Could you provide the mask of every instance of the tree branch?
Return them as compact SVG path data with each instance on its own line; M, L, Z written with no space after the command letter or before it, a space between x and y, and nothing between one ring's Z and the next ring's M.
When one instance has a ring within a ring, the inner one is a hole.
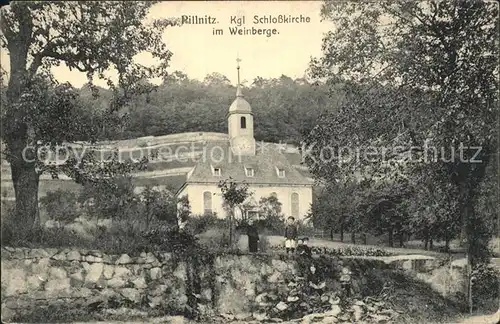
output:
M0 30L7 40L8 43L12 42L15 34L14 33L11 28L10 29L7 23L8 19L6 15L5 8L4 10L0 10Z
M46 49L54 47L54 43L50 43L50 32L48 26L46 29L40 28L39 28L33 33L33 37L31 38L35 39L39 36L45 36L47 43L47 44L44 49L37 53L33 55L33 60L29 68L28 69L28 74L29 78L33 78L35 75L38 69L42 64L43 58L45 54L43 53L47 50Z

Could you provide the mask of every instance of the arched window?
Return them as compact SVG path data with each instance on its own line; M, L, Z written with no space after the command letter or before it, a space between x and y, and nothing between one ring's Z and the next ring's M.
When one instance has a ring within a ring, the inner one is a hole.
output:
M208 214L212 213L212 193L208 191L205 191L203 195L204 210L204 214Z
M246 129L246 117L241 117L240 122L240 126L242 129Z
M292 193L291 198L291 216L298 218L299 216L299 197L298 193Z

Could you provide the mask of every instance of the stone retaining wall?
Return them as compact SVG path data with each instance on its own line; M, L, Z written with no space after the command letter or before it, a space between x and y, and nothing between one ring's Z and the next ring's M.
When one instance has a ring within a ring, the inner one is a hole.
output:
M111 298L122 299L135 303L147 302L153 307L164 303L168 303L181 307L186 304L187 300L185 289L185 264L173 264L171 254L154 255L150 253L144 253L140 256L132 258L126 254L119 256L104 255L97 251L87 251L47 249L16 249L2 248L2 256L1 267L2 319L10 317L15 314L28 308L62 302L66 303L85 304L107 300ZM169 290L167 300L164 293ZM148 300L142 300L146 295Z
M42 249L2 248L1 272L2 320L13 319L15 315L36 307L61 304L83 307L92 304L106 306L111 302L118 303L139 309L154 310L183 313L191 304L205 312L232 313L249 311L256 294L265 288L267 283L279 280L285 272L294 273L296 263L292 260L277 260L269 256L241 256L229 255L214 257L210 260L196 259L182 261L169 253L156 254L144 253L134 258L126 254L118 255L107 255L98 251Z
M170 253L142 253L137 256L123 255L107 255L97 251L58 249L28 249L3 247L1 251L1 301L2 321L14 320L17 315L48 305L61 305L79 308L110 309L121 307L128 307L159 315L178 313L195 310L206 315L251 313L257 303L258 298L270 285L278 284L288 277L295 277L299 270L297 261L284 255L239 255L201 256L191 257L187 255L180 257ZM435 262L431 260L426 261L404 260L400 261L380 260L358 258L350 260L345 257L345 262L351 263L358 268L358 276L352 278L361 285L368 284L363 276L372 268L410 268L417 269L431 267ZM421 279L431 281L439 274L432 270ZM439 273L440 281L449 282L447 274ZM435 288L450 292L447 285L438 284Z

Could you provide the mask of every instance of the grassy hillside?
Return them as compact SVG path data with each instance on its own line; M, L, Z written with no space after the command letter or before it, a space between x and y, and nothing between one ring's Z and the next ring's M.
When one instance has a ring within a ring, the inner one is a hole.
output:
M217 133L193 132L160 136L153 136L124 140L99 142L91 147L98 149L98 159L109 160L113 149L118 149L120 156L123 160L133 159L137 160L141 158L156 154L156 158L151 160L148 164L145 171L137 174L134 181L137 186L141 187L149 185L156 186L164 186L175 192L185 181L187 173L195 164L196 159L203 153L204 143L210 141L227 140L227 134ZM69 179L64 179L54 180L48 175L43 175L40 180L39 197L45 196L47 192L59 189L78 190L82 187ZM1 165L1 198L9 200L14 199L14 191L11 179L11 170L7 162L3 161ZM294 147L288 146L292 151L284 154L291 164L299 166L302 158L298 152L293 152ZM307 176L307 170L301 169L300 173ZM77 154L82 154L80 148Z

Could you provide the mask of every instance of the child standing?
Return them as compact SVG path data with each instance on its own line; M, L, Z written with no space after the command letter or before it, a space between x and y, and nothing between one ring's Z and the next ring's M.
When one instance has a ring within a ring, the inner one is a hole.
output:
M294 217L290 216L287 220L287 224L285 228L285 243L286 253L293 253L295 252L297 236L297 232L298 232Z
M342 261L338 264L341 266L341 271L340 278L341 288L345 297L351 297L351 277L352 273L349 268L350 267L344 266L344 265Z

